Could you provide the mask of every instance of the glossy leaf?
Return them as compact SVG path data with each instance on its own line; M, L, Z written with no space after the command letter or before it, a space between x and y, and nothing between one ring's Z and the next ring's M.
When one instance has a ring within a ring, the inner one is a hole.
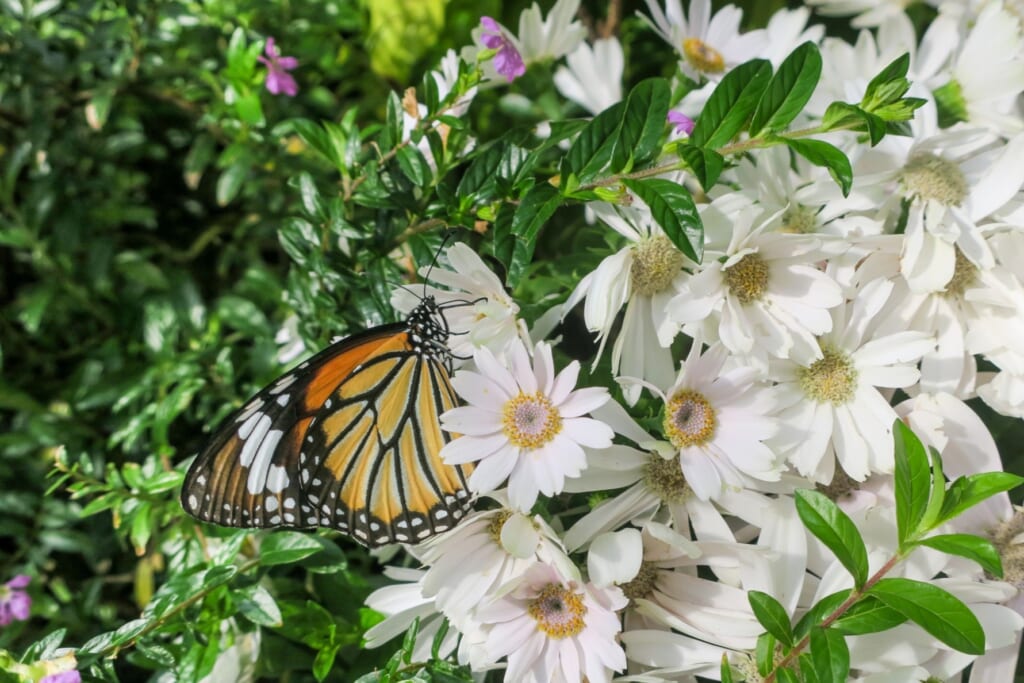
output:
M648 205L655 220L675 246L692 260L699 263L703 254L703 225L690 193L680 184L664 179L648 179L646 180L626 180L622 183Z
M562 198L557 189L548 183L541 183L531 188L522 199L512 219L511 231L515 238L507 279L509 286L514 287L531 262L537 237L540 230L561 203Z
M956 597L935 585L903 578L887 578L881 580L870 589L870 593L890 607L898 611L939 640L953 648L968 654L981 655L985 650L985 635L979 622L969 608Z
M706 192L714 186L718 179L724 166L724 159L721 154L713 150L693 145L681 145L678 149L678 154L687 164Z
M713 149L723 146L740 132L753 113L772 76L772 68L769 61L761 59L755 59L735 67L726 74L715 88L697 119L690 140L694 145Z
M842 615L831 627L846 635L859 635L884 631L904 623L907 619L902 613L890 607L875 597L869 595L861 599Z
M946 492L937 523L941 523L956 517L966 510L999 493L1015 488L1024 482L1024 478L1006 472L988 472L990 473L974 474L960 477L952 483Z
M895 463L894 478L897 528L897 538L901 548L915 534L927 508L930 495L931 481L931 473L928 456L922 443L908 426L898 419L894 421L893 432L895 447Z
M816 627L810 631L810 654L815 670L822 681L841 682L847 681L850 669L850 652L842 634L832 630Z
M293 563L321 551L322 543L314 536L294 531L275 531L264 538L260 548L260 561L262 565L269 566Z
M947 534L929 537L918 541L916 545L923 545L947 553L967 558L976 562L988 573L999 578L1003 577L1003 570L1000 555L993 543L987 539L969 534Z
M747 595L749 603L759 623L779 641L788 647L793 645L792 630L788 614L783 606L772 596L761 591L751 590Z
M596 116L591 122L582 129L570 148L563 161L562 168L563 176L573 175L579 184L586 183L594 179L597 175L611 160L621 124L626 102L620 102L610 107Z
M818 625L838 608L849 596L851 592L848 588L825 596L820 600L798 620L794 628L794 636L799 640L809 634L810 630L813 626Z
M618 135L613 151L610 168L611 172L619 172L639 162L646 161L660 149L660 139L665 127L671 92L667 81L662 78L649 78L637 84L627 96Z
M763 94L751 119L749 130L752 137L764 131L773 132L784 130L803 109L813 93L821 74L822 62L819 50L814 43L805 42L794 50L782 63Z
M801 520L808 530L827 546L854 578L855 583L858 587L863 586L867 579L868 565L866 548L857 528L845 513L831 500L817 491L801 489L796 491L795 498L797 510Z
M848 196L853 184L853 172L848 158L840 149L826 142L819 140L782 138L786 145L814 165L826 168L841 189L844 196Z

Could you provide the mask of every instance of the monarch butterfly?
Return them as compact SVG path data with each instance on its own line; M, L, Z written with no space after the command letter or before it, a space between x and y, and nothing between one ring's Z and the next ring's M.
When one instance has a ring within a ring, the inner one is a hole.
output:
M415 543L454 526L472 504L467 489L468 467L445 465L438 454L450 437L440 429L439 415L457 404L449 378L452 356L447 346L449 329L441 309L429 295L401 322L372 328L333 344L264 388L218 428L209 444L194 461L185 478L180 501L187 512L201 520L231 527L329 527L345 533L364 545L374 547L396 542Z

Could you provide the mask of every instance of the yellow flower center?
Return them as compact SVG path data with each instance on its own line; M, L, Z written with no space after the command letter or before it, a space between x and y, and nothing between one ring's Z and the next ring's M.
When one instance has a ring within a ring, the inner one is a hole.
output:
M528 603L528 612L537 622L538 629L551 638L560 639L577 635L585 628L584 617L587 611L580 594L575 593L558 583L550 583L543 588L537 597Z
M725 62L722 54L698 38L688 38L683 41L683 53L688 63L698 72L714 74L721 73L725 70Z
M816 361L806 368L801 368L798 373L798 378L801 388L808 397L820 403L831 403L835 405L841 405L853 399L857 386L858 373L849 356L838 349L823 348L824 357Z
M654 591L657 578L658 570L655 564L651 562L643 561L635 578L620 586L624 594L632 604L635 600L649 597Z
M503 408L503 432L514 446L527 449L536 449L550 442L562 429L562 420L558 411L544 394L538 392L531 395L520 394L506 402Z
M947 206L959 206L968 196L969 186L963 173L956 163L929 152L920 152L913 155L903 167L900 177L906 195L910 198L920 198L926 200L933 200Z
M767 291L769 278L769 267L762 257L756 253L749 253L723 272L725 282L730 292L734 296L743 304L749 304L760 300Z
M667 290L684 265L685 258L666 236L660 235L639 242L632 247L633 258L630 270L630 280L634 292L644 296L651 296Z
M951 279L943 291L943 295L949 298L958 298L962 297L965 291L974 285L977 279L978 269L962 252L958 247L955 251L955 264L954 273Z
M504 525L513 513L509 510L502 509L492 518L487 527L487 533L493 542L500 547L501 545L501 533Z
M706 443L713 437L716 425L716 414L714 409L705 397L697 391L683 390L674 395L667 404L664 422L664 429L671 443L677 448L684 448Z
M682 504L692 496L692 491L687 482L677 458L666 459L653 452L649 457L648 461L644 468L644 483L647 489L654 493L663 502L667 504Z

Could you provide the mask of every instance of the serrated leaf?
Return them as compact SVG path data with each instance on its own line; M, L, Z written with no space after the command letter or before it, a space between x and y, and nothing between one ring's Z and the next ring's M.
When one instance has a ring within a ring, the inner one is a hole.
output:
M538 233L563 200L557 189L549 184L543 182L532 187L522 199L512 219L511 231L515 238L507 278L508 285L514 288L531 261Z
M847 681L850 668L850 656L848 647L843 636L839 633L832 630L815 627L810 631L810 654L816 672L822 681L841 682Z
M985 635L980 623L968 607L956 597L935 585L903 578L885 578L871 587L870 593L920 626L930 634L951 647L968 654L981 655L985 650Z
M740 65L729 71L715 88L697 119L690 140L694 145L713 149L723 146L742 130L745 123L751 116L771 79L772 69L770 62L762 59L755 59Z
M654 178L644 180L632 179L624 180L623 184L647 204L653 217L673 244L684 254L698 264L703 257L704 235L703 225L688 189L679 184L665 179Z
M1003 571L1000 555L998 551L991 541L981 537L968 534L948 534L929 537L921 540L915 544L926 546L947 553L967 558L976 562L987 572L998 578L1003 577Z
M930 497L931 475L929 460L923 445L911 429L900 420L896 418L893 428L893 433L895 448L895 463L894 478L898 545L902 549L905 543L918 532L918 527L924 515Z
M868 595L861 599L842 615L831 627L846 635L859 635L887 630L905 622L906 617L873 596Z
M824 495L816 491L801 489L795 492L795 501L798 514L806 528L830 549L840 562L851 574L857 587L863 586L867 579L868 565L866 548L858 530L848 516L832 501Z
M660 142L668 111L671 91L667 81L662 78L649 78L637 84L627 96L618 135L613 150L610 168L611 172L619 172L639 162L645 161L660 149Z
M293 531L276 531L263 539L260 549L260 563L264 566L269 566L293 563L316 553L322 549L322 544L315 536Z
M760 591L750 590L747 595L749 603L758 622L779 641L788 647L793 645L792 629L788 614L783 606L771 595Z
M826 168L839 186L844 197L848 195L852 187L853 177L852 167L846 155L838 148L824 141L807 139L796 139L782 138L786 145L814 165Z
M989 472L958 477L947 490L936 524L940 524L954 518L968 509L999 493L1010 490L1024 483L1024 479L1016 475L1004 472Z
M794 50L782 63L763 94L751 119L749 132L752 137L764 131L775 132L783 130L802 110L813 93L821 74L822 62L819 50L813 42L805 42Z
M716 183L724 167L724 157L716 151L702 147L688 144L679 146L678 151L679 156L684 160L701 185L705 192L709 191Z

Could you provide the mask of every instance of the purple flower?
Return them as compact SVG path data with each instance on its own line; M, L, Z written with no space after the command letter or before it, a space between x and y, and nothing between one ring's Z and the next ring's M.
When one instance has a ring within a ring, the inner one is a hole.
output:
M683 134L690 135L695 128L695 122L684 114L677 111L669 111L667 117L668 122L674 125L674 129L677 134Z
M40 683L81 683L81 678L80 673L76 670L62 672L48 675L40 679Z
M298 91L297 83L288 71L295 69L298 65L297 58L290 56L281 56L273 37L267 37L264 53L267 57L259 56L258 60L268 67L268 73L265 84L268 91L275 95L282 93L288 96L295 96Z
M481 41L485 48L497 50L494 60L494 65L498 73L505 76L509 82L524 74L526 69L521 55L511 40L502 30L499 24L492 17L482 16L481 21L483 28Z
M27 575L22 574L16 576L5 584L0 587L0 626L8 626L13 620L23 621L29 618L31 599L24 590L32 579Z

